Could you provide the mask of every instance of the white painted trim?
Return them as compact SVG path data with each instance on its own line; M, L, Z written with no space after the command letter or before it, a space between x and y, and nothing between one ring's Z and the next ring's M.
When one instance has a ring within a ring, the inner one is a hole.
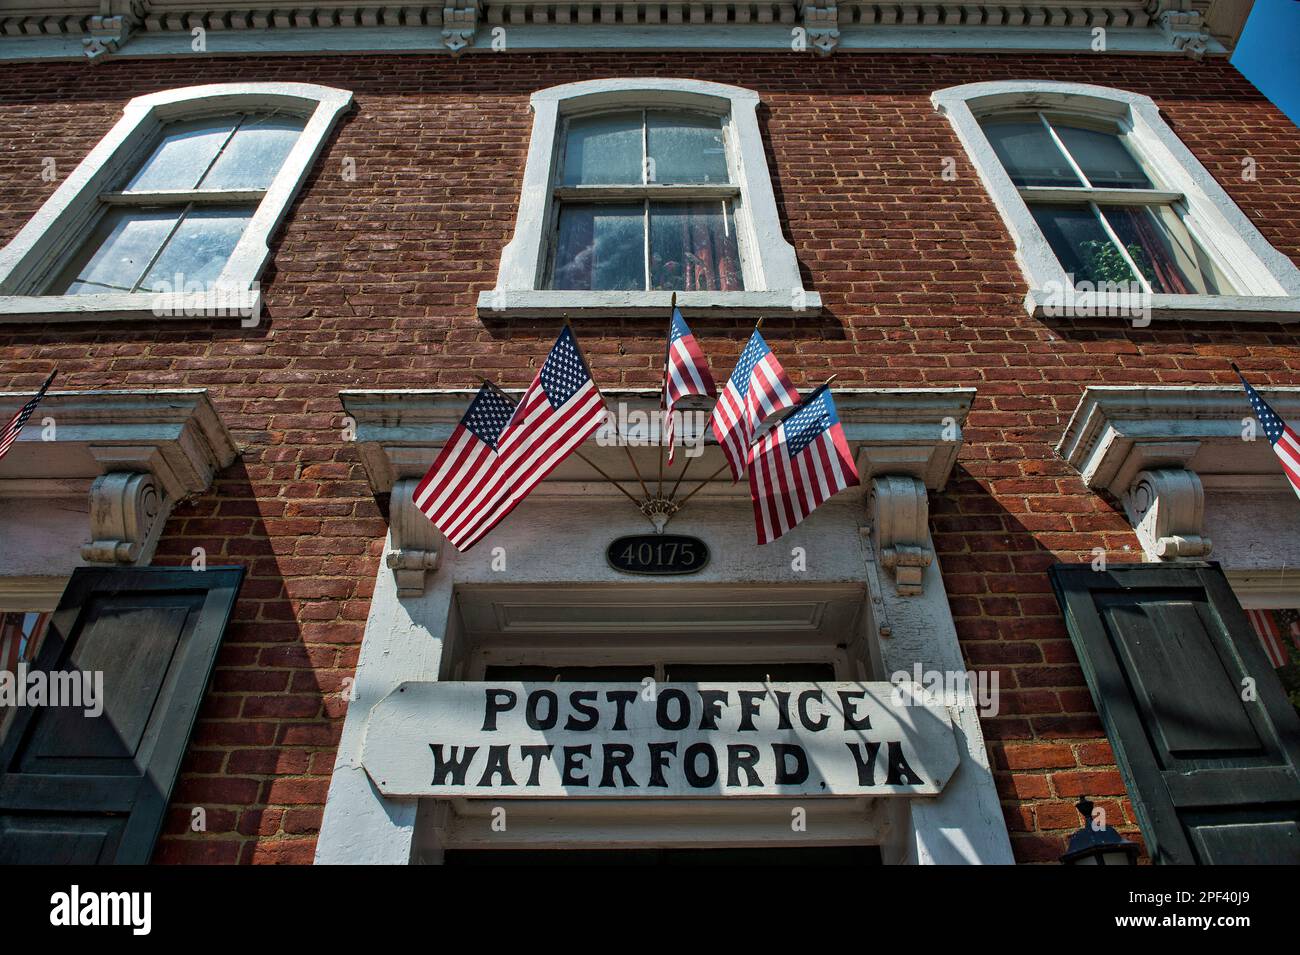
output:
M1056 290L1069 287L1065 273L1016 186L1006 172L979 124L979 116L1005 109L1052 109L1115 120L1126 130L1131 144L1160 179L1158 187L1183 194L1197 236L1243 287L1239 295L1157 295L1149 297L1152 316L1219 320L1241 318L1293 321L1300 319L1300 268L1270 244L1162 118L1158 105L1148 96L1087 84L1045 81L997 81L952 87L932 93L931 103L948 118L1016 244L1017 257L1030 287L1024 305L1035 317L1046 315ZM1142 303L1130 303L1126 311L1138 314Z
M310 84L286 83L226 83L175 89L133 98L125 107L121 118L0 253L0 323L32 320L145 319L193 315L237 316L246 322L256 318L260 302L257 280L269 257L269 239L283 219L336 122L352 100L351 92ZM145 292L82 296L37 294L42 283L85 234L100 208L99 195L150 146L166 121L231 110L272 107L291 110L306 117L304 129L258 206L215 285L214 293L161 295ZM214 311L213 298L222 302Z
M783 235L757 117L758 94L742 88L695 80L635 78L583 81L537 91L531 98L534 119L513 239L503 248L495 289L479 294L479 314L527 317L592 314L634 314L661 315L668 306L669 292L605 293L544 290L547 232L551 228L555 157L561 118L576 113L630 106L680 107L724 116L731 167L742 196L734 215L746 287L745 292L685 292L678 301L688 313L723 311L740 315L768 314L779 309L812 316L820 312L820 296L804 291L795 252Z
M1073 53L1090 57L1142 55L1184 56L1159 29L1152 27L1108 27L1106 50L1095 53L1091 27L910 26L840 23L836 52ZM111 55L114 60L208 56L292 54L396 55L405 54L454 56L438 27L374 27L208 30L206 54L195 54L189 31L149 31L131 34ZM648 25L562 24L506 24L507 53L546 50L597 51L614 49L645 52L694 50L743 51L783 51L810 57L816 54L811 41L802 52L793 49L795 23L782 24L760 23ZM84 35L70 34L0 37L0 61L19 62L55 59L85 62ZM460 54L499 55L493 48L492 24L482 23ZM1211 37L1205 55L1226 57L1230 51Z

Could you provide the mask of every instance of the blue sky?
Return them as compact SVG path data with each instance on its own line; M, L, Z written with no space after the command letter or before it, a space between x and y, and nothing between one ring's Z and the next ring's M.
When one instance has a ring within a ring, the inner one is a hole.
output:
M1296 0L1256 0L1231 62L1296 124L1300 126L1300 2Z

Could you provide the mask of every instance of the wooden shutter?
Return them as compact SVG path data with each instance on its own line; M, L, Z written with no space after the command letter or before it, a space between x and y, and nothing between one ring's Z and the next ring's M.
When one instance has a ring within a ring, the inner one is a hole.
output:
M1049 572L1070 634L1130 794L1152 859L1165 864L1300 863L1300 720L1286 698L1261 645L1216 563L1113 565L1101 572L1086 565L1055 565Z
M241 568L196 571L185 568L80 568L75 570L55 612L33 668L48 671L103 671L103 713L92 718L79 708L23 706L14 716L0 743L0 863L91 864L148 862L243 573Z

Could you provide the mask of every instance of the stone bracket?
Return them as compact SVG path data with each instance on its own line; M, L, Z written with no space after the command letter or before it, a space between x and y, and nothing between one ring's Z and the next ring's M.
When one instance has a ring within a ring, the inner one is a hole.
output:
M1163 561L1184 558L1204 558L1210 554L1212 543L1204 534L1204 493L1202 483L1196 472L1182 468L1160 468L1139 472L1121 502L1147 554Z
M922 594L925 569L932 563L934 554L930 548L928 524L928 498L925 484L917 478L903 475L884 475L872 479L868 504L872 544L882 566L893 574L897 592L901 596L914 596Z
M1210 38L1200 12L1192 10L1167 10L1160 13L1158 20L1159 27L1174 47L1190 57L1199 61L1207 50Z
M399 597L417 597L423 594L425 587L425 574L438 568L442 552L443 540L436 527L414 504L413 494L420 481L412 478L397 480L393 486L390 499L390 528L392 548L386 557L386 565L393 571Z
M838 28L838 8L834 0L809 0L802 8L803 25L809 39L818 55L829 56L838 45L840 34Z
M454 57L474 42L477 27L478 13L477 4L466 7L445 6L442 12L442 42Z
M143 472L114 471L95 478L90 491L90 516L91 541L81 547L81 558L89 563L110 564L133 564L149 551L161 528L169 503L161 492L152 474Z

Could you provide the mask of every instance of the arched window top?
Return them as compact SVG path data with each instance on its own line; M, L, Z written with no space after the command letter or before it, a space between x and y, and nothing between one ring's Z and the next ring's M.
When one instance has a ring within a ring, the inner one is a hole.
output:
M651 104L662 107L673 106L724 115L740 103L755 109L759 102L758 93L744 88L705 81L681 79L623 78L582 81L559 85L535 92L530 99L534 110L553 104L564 114L617 108L621 106Z
M127 318L236 314L247 321L261 308L257 280L269 253L269 241L339 116L351 104L350 92L312 84L232 83L179 88L137 97L124 106L122 117L0 254L0 319L23 320L30 317Z
M1087 84L1031 80L967 84L934 92L931 103L947 116L1016 243L1018 257L1030 285L1025 305L1033 314L1097 314L1139 316L1147 323L1153 314L1223 319L1236 313L1300 319L1300 268L1271 246L1167 124L1154 100L1139 94Z

